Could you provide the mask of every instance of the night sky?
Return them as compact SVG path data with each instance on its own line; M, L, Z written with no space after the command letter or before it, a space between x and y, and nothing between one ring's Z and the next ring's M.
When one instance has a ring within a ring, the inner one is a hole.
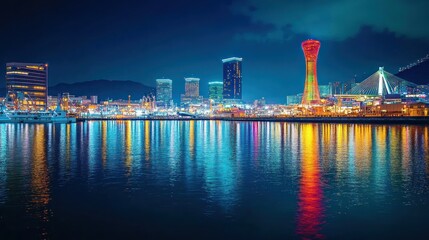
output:
M200 94L207 96L208 81L222 81L222 58L233 57L243 57L243 98L249 100L264 97L270 102L284 103L287 95L295 94L303 91L305 68L300 42L312 37L321 41L318 71L319 84L326 84L331 81L347 81L356 75L359 82L382 66L389 72L396 73L398 68L426 55L429 51L429 0L334 0L330 1L314 0L301 1L247 0L215 0L193 1L189 0L99 1L1 1L0 20L2 34L0 40L0 59L2 64L13 61L28 62L48 62L50 66L50 86L62 82L73 82L100 79L131 80L155 87L155 78L172 78L175 98L185 90L183 77L192 76L201 78ZM4 66L0 73L4 76ZM3 77L1 87L5 85Z

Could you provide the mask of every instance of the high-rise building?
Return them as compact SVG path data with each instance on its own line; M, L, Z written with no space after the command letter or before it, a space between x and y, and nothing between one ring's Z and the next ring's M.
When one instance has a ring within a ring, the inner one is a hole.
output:
M92 104L98 104L98 96L94 95L92 96L90 96L91 105Z
M185 94L181 94L181 102L182 106L185 106L191 104L197 104L202 102L202 96L199 96L199 83L200 79L198 78L185 78Z
M198 78L185 78L185 96L190 97L198 97L199 95L199 83L200 79Z
M231 58L223 59L223 100L242 100L242 58L233 57Z
M356 86L356 82L354 78L352 79L351 79L347 81L343 82L341 88L342 86L342 94L346 94L349 91L355 86Z
M209 82L209 99L214 101L215 102L221 102L223 98L223 82L217 81L212 81L214 82Z
M318 54L320 47L320 42L316 40L307 40L302 43L302 48L305 56L306 66L306 75L304 91L302 99L302 105L318 104L320 101L320 95L318 86L317 75L317 60Z
M331 88L331 91L332 95L342 94L341 89L342 88L341 85L342 85L341 82L337 81L333 82L330 82L329 84Z
M168 106L170 103L172 99L172 80L170 79L157 79L156 82L156 100L158 105Z
M332 90L331 85L319 85L320 96L323 97L327 97L332 95L332 91L330 90Z
M287 105L293 105L300 104L302 101L302 94L296 94L298 95L293 95L287 96Z
M9 97L13 97L18 100L21 106L29 109L42 110L47 108L48 88L48 64L42 63L14 63L6 63L6 87L9 92Z

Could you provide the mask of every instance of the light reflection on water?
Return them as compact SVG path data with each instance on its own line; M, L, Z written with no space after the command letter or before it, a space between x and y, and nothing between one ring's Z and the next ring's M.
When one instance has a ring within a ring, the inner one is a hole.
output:
M421 235L429 206L429 128L425 126L343 124L313 124L249 122L194 121L106 121L62 125L0 124L0 230L7 237L74 238L100 236L112 237L116 235L128 237L140 235L163 237L224 238L242 237L259 239L268 236L275 238L287 237L322 238L354 236L366 238ZM68 225L78 224L78 230L70 231Z

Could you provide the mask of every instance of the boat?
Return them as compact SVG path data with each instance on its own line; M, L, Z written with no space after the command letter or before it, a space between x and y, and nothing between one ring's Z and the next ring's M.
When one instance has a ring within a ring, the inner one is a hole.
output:
M10 119L6 113L6 109L1 105L0 106L0 123L5 123L10 122Z
M1 106L0 117L0 123L75 123L77 118L73 117L67 116L67 112L61 109L59 105L55 111L48 110L50 111L34 111L12 110L8 110Z
M67 117L67 112L63 110L58 106L57 105L57 109L53 112L52 121L54 123L75 123L76 121L76 117L68 116Z

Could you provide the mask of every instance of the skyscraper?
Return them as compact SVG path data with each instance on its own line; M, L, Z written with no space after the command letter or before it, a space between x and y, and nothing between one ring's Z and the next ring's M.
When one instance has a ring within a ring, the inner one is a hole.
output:
M170 79L156 79L156 100L158 105L167 106L169 105L172 99L172 80Z
M209 99L214 101L215 102L221 102L223 98L223 82L217 81L212 81L214 82L209 82Z
M199 83L200 79L198 78L185 78L185 94L181 94L181 102L182 106L186 106L192 103L193 104L197 104L202 102L202 96L199 96Z
M302 43L302 48L305 56L306 66L306 75L304 91L302 99L302 104L305 105L316 104L320 102L320 95L318 86L317 75L317 60L318 54L320 47L320 42L316 40L307 40Z
M231 58L223 59L223 96L224 100L242 100L242 58L233 57Z
M21 106L29 109L42 110L47 108L48 86L48 64L42 63L14 63L6 63L6 87L10 94L18 100Z
M319 90L321 98L322 97L327 97L332 95L331 89L332 91L332 89L330 85L319 85Z
M199 83L200 79L198 78L185 78L185 96L188 97L198 97L199 95Z

